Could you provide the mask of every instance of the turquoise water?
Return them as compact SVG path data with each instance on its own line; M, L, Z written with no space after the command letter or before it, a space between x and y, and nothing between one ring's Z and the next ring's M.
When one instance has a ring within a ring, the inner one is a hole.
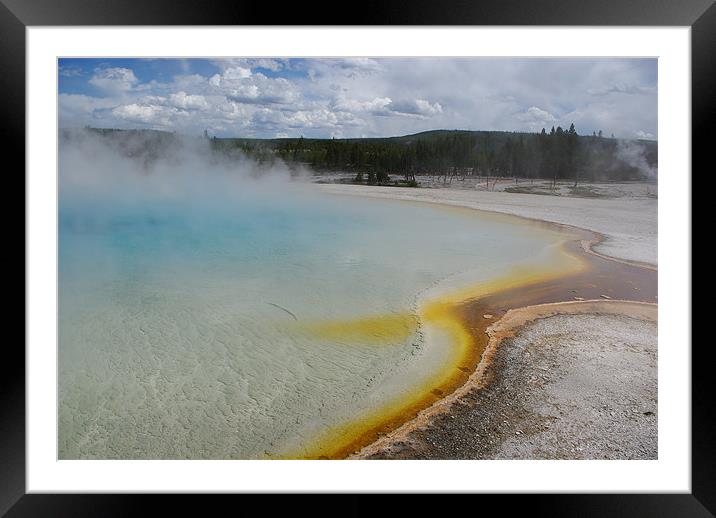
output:
M247 180L236 189L183 188L168 195L158 188L83 190L61 187L59 224L59 458L270 458L300 447L315 436L411 389L441 363L442 353L428 350L419 329L408 329L405 334L355 338L315 336L300 327L307 324L415 313L421 297L445 281L467 275L473 283L508 273L513 266L549 261L559 237L512 220L401 202L321 195L307 187L288 183L252 184Z

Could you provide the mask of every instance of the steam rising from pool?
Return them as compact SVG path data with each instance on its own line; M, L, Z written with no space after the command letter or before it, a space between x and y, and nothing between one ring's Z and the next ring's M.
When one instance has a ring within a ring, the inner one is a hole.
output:
M485 281L509 273L514 266L546 264L555 259L555 246L563 237L510 220L414 204L321 195L291 177L296 175L277 163L268 169L237 156L225 157L211 153L208 141L177 139L168 146L148 150L144 142L122 143L84 132L61 141L59 175L59 458L271 458L302 450L325 431L358 419L381 405L425 388L426 381L450 359L449 343L427 343L419 310L422 301L453 285Z

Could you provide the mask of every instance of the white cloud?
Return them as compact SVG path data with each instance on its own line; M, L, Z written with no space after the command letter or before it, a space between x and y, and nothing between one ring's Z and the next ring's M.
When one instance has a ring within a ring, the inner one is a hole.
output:
M255 112L251 121L256 127L269 131L294 130L290 133L296 134L296 130L305 129L329 129L341 127L360 126L366 122L350 113L334 111L326 108L320 108L309 110L303 110L291 112L262 108Z
M219 87L230 87L238 83L243 79L251 77L252 73L250 68L238 67L229 67L220 74L215 74L209 81L212 86Z
M438 102L433 103L422 99L393 101L390 97L377 97L370 100L362 101L340 97L333 100L330 105L331 109L338 111L364 113L385 117L395 115L425 117L432 116L443 112L442 106Z
M62 125L65 127L73 126L78 127L93 123L99 118L97 114L105 110L113 107L117 105L116 100L109 98L100 98L78 94L60 94L58 97L58 104Z
M515 116L518 120L525 122L532 123L532 122L539 123L547 123L556 122L557 119L549 112L540 108L535 106L530 106L524 113L520 113Z
M174 76L173 81L172 88L181 91L189 92L204 91L207 87L209 83L209 79L206 77L199 74L191 74L189 75L180 75Z
M425 117L436 115L443 112L442 106L437 102L432 103L423 99L417 99L413 100L405 100L392 102L390 106L391 111L399 114L420 116Z
M531 106L526 111L515 114L513 117L524 124L524 128L534 132L546 127L549 131L549 126L557 124L558 120L552 113L535 106Z
M134 73L131 69L123 68L104 68L95 70L95 73L89 81L89 83L102 90L112 93L117 93L131 90L138 81Z
M212 60L211 62L223 71L229 68L236 67L252 69L260 68L277 72L287 67L288 62L286 59L264 58L222 58Z
M371 100L361 101L353 99L339 98L332 101L331 106L332 109L337 111L352 112L360 112L369 113L377 115L388 115L390 112L389 107L393 101L388 97L377 97Z
M133 103L113 108L111 112L113 116L128 122L133 122L148 126L161 128L170 126L176 116L182 114L176 108L149 104L139 104Z
M294 84L284 78L270 78L261 73L252 73L249 68L235 67L229 67L220 74L213 75L209 80L209 84L214 94L224 95L231 100L243 103L260 104L287 104L295 101L299 98L299 94Z
M189 110L205 110L209 108L209 104L203 95L187 95L184 91L180 91L170 95L169 99L172 105L178 108Z
M135 103L116 107L112 111L113 115L121 119L147 124L162 123L163 107L154 105L140 105Z
M382 136L408 134L431 129L487 129L513 131L536 131L558 125L566 128L573 122L581 135L599 131L625 137L657 135L656 60L609 59L449 58L312 58L308 59L240 58L213 60L217 73L185 73L163 81L140 82L130 68L97 68L89 83L101 90L101 97L81 96L60 96L61 125L100 125L104 127L128 127L144 125L199 134L206 128L221 136L273 136L279 133L291 136Z

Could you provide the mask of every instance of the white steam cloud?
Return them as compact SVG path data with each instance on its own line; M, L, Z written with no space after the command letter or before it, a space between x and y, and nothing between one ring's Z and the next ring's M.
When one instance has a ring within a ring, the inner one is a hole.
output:
M658 176L658 168L650 164L646 157L646 150L645 146L635 141L619 140L617 144L616 157L628 165L637 169L647 178L652 180L656 180Z
M209 139L185 137L167 133L149 132L121 132L101 134L89 130L65 132L61 137L59 151L59 186L61 206L89 203L99 207L104 201L112 206L159 201L188 203L234 203L240 199L268 196L286 196L286 190L295 191L287 186L292 178L303 175L304 171L291 170L279 159L268 165L262 165L244 155L237 150L225 151L212 150Z

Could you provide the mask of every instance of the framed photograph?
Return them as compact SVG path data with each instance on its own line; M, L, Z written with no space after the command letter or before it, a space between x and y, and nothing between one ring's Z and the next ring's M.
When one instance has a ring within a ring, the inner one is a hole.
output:
M716 11L710 1L680 3L498 2L440 8L420 2L407 8L385 5L356 16L353 25L318 25L297 6L276 14L266 7L217 3L208 9L186 2L102 7L72 0L58 3L4 1L0 9L6 142L25 170L25 351L17 349L3 382L2 511L13 517L41 513L126 512L135 493L531 493L524 505L541 514L712 515L714 464L704 352L691 344L691 163L704 153L713 107L713 57Z

